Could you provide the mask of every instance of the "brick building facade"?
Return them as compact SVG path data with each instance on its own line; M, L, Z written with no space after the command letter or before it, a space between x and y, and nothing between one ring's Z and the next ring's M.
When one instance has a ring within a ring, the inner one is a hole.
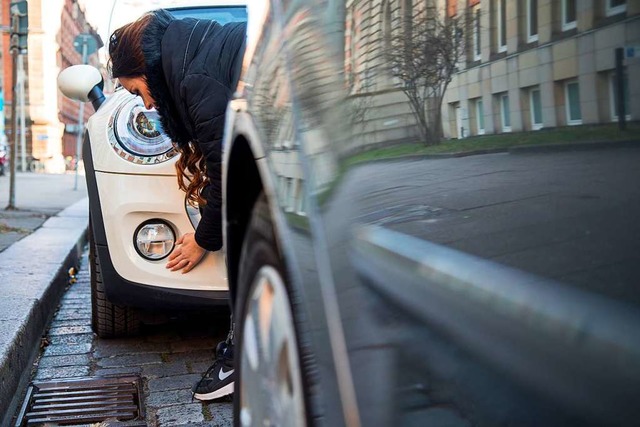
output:
M28 159L34 158L40 160L39 169L48 172L63 172L65 168L65 156L75 155L75 125L78 120L78 103L63 98L58 90L56 81L58 73L65 67L81 62L80 54L76 53L73 43L75 36L82 32L97 33L85 19L83 9L78 5L77 0L28 0L29 22L28 53L22 57L26 76L25 93L26 151ZM9 34L4 30L1 42L2 73L1 85L4 96L5 133L10 140L12 131L11 110L13 77L12 72L12 60L9 50ZM9 11L11 0L0 0L2 25L9 26ZM90 56L89 63L98 66L98 58L96 54ZM85 110L85 121L92 112L90 104Z

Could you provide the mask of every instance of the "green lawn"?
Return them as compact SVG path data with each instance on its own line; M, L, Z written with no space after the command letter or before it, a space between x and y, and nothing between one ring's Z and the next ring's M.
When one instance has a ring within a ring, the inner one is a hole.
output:
M559 144L577 142L614 141L640 139L640 123L635 122L628 125L628 129L623 132L619 131L617 124L593 126L587 126L567 127L529 132L501 134L471 137L465 139L444 141L437 145L427 146L417 143L409 143L380 148L357 154L347 160L351 164L374 160L419 155L460 153L481 150L506 149L513 147L527 145Z

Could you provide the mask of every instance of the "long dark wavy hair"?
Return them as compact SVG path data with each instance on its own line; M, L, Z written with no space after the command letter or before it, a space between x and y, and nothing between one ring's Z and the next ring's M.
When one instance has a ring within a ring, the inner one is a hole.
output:
M157 49L153 50L145 49L145 39L159 40L171 19L171 15L163 9L147 13L134 22L125 25L114 31L109 40L109 61L108 65L112 78L129 77L127 78L143 77L148 83L152 78L154 82L164 84L164 78L159 79L151 73L163 73L161 66L150 66L150 64L160 64L160 58L161 52ZM193 205L205 206L206 200L201 193L208 183L205 159L196 142L178 143L174 140L174 146L181 155L175 164L179 188L186 193L187 202ZM173 106L161 104L157 102L157 108L161 117L172 114ZM169 130L166 120L162 120L165 130ZM177 139L174 135L168 132L173 139Z

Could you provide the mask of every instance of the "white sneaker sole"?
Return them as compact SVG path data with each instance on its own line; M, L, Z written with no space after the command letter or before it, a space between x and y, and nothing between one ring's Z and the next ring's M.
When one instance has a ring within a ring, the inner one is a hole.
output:
M204 394L197 394L199 393L193 394L195 398L202 401L214 400L232 394L234 391L234 383L232 382L221 388L210 393Z

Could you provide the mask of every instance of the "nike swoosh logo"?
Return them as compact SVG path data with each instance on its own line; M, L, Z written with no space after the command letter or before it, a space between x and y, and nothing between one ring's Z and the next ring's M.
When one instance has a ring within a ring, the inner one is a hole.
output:
M225 380L228 377L235 371L232 369L226 372L225 372L221 369L219 372L218 376L221 381Z

